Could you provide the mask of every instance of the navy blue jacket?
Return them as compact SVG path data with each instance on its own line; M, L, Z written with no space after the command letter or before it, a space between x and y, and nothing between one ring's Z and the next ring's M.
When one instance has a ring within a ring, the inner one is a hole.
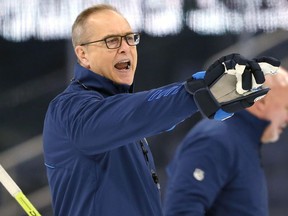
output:
M260 159L260 139L264 130L269 123L257 118L246 111L242 111L236 114L231 118L223 122L219 121L204 119L193 128L191 130L178 148L174 158L168 167L169 176L164 205L164 215L169 216L183 215L188 216L268 216L268 203L266 181Z
M186 92L183 83L177 83L149 91L130 93L131 86L119 85L76 64L74 81L68 86L66 90L51 101L45 118L43 135L45 164L47 168L48 181L51 189L54 214L58 216L117 216L121 215L130 216L158 216L162 215L162 211L158 186L155 182L155 167L149 147L144 137L152 136L169 129L193 114L197 110L192 96Z

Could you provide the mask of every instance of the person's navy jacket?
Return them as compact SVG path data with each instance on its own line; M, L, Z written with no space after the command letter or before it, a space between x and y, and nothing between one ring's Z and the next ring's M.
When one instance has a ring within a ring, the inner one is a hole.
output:
M268 204L266 179L261 165L260 150L261 145L260 141L263 131L269 123L259 119L246 111L237 112L233 117L224 121L206 120L208 119L201 120L187 135L178 147L174 158L167 168L169 178L168 181L164 204L164 216L176 216L180 215L193 216L268 216Z
M140 92L131 94L129 90L132 86L119 85L82 67L77 63L75 70L75 75L74 79L64 92L51 101L45 118L43 135L45 164L47 168L48 181L51 189L54 214L58 216L117 216L121 215L130 216L161 216L162 212L159 190L151 175L155 170L154 164L148 144L144 138L172 128L177 124L193 114L197 110L192 96L186 92L183 83L177 83L149 91ZM146 156L143 152L147 151Z

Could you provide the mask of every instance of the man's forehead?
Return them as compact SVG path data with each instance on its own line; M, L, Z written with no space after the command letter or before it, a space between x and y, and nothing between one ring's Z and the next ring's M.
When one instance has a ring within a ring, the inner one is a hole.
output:
M88 30L92 33L96 33L101 36L112 35L122 34L124 33L131 32L132 31L130 25L125 18L121 15L114 11L108 10L104 10L106 11L101 11L94 14L89 15L91 16L87 19L87 25Z
M288 86L288 72L282 68L280 67L277 73L273 75L266 75L265 79L265 85L271 88L271 89L276 88L287 88Z

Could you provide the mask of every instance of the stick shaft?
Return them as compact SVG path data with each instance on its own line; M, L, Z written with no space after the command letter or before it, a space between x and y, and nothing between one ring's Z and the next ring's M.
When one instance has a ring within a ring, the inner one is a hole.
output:
M29 216L41 216L40 214L35 208L32 204L23 193L16 183L14 181L6 171L0 164L0 180L3 185L6 189L11 195L13 197L14 197L19 204Z
M41 216L40 214L35 208L32 204L22 192L19 192L15 197L16 200L19 204L29 216Z

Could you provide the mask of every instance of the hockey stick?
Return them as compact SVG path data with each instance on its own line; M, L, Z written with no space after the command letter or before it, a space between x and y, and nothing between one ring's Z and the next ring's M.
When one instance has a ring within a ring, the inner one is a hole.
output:
M0 163L0 181L6 189L11 195L13 197L14 197L19 204L25 211L29 216L41 216L41 215L35 208L23 193L16 183L14 181L9 175L6 171L2 166Z

